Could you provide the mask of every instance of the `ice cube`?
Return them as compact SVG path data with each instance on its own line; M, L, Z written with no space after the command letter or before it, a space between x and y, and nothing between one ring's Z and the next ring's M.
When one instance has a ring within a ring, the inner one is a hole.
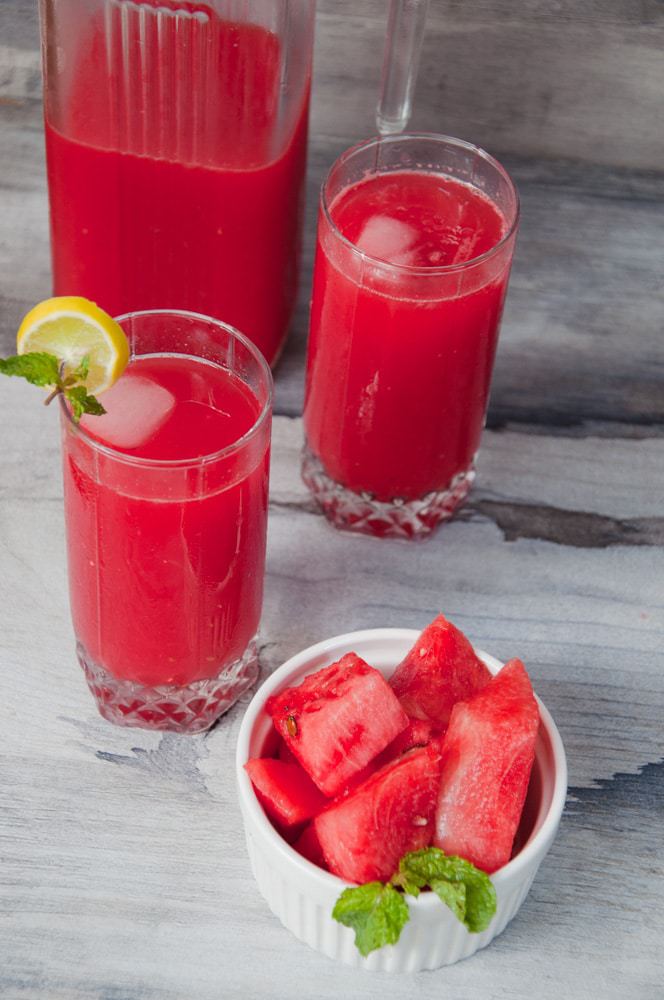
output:
M395 264L407 265L413 261L414 255L408 252L418 239L418 232L416 228L398 219L384 215L374 215L369 218L362 229L356 241L357 248L371 256Z
M81 421L82 426L91 431L97 439L110 446L122 449L136 449L151 439L172 412L176 404L176 398L171 392L150 378L127 372L108 390L99 398L107 412L101 416L84 416Z

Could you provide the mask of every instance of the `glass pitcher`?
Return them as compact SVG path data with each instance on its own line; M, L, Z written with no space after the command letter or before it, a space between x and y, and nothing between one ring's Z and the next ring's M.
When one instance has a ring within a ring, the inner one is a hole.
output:
M206 4L175 0L40 0L45 101L45 124L55 294L80 294L92 299L111 314L158 308L192 309L226 321L250 337L273 364L282 345L295 302L302 216L315 0L210 0Z

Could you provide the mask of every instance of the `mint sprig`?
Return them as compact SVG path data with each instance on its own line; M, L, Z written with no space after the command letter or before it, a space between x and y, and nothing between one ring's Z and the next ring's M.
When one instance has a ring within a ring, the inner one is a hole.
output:
M404 894L416 897L428 886L452 911L471 933L478 933L488 927L496 911L496 893L489 876L465 859L450 855L435 847L428 847L419 851L406 853L399 863L397 871L387 883L376 881L343 890L332 912L333 919L355 930L355 945L363 956L387 944L395 944L409 918L409 910Z
M416 897L424 887L429 886L450 908L471 933L481 932L488 926L496 910L496 896L495 889L488 875L466 860L454 855L446 855L440 848L431 847L406 854L401 860L397 874L392 880L393 884L402 885L405 891Z
M355 930L355 945L365 958L370 952L387 944L393 944L397 942L403 927L409 918L408 906L402 894L390 883L385 884L377 881L344 890L335 904L332 915L334 919Z
M0 374L20 377L37 386L52 386L52 391L44 401L45 405L49 405L56 396L63 395L69 402L73 421L77 423L83 414L102 415L106 412L95 396L89 394L84 384L89 372L89 356L83 357L76 368L68 375L64 375L64 366L57 357L45 352L29 352L22 355L15 355L4 359L0 358Z
M56 385L60 377L58 359L54 355L38 352L33 352L20 355L11 356L0 360L0 372L9 376L15 376L22 377L32 384L40 386Z

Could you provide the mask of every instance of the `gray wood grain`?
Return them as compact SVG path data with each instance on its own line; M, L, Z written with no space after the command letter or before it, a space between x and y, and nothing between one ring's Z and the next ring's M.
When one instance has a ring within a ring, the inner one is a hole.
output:
M415 128L460 135L500 153L544 157L565 157L613 166L661 170L664 150L660 102L664 83L664 12L658 0L591 0L581 4L568 0L552 4L539 0L460 3L455 0L431 0L413 123ZM387 5L384 0L319 0L314 89L313 122L314 132L353 140L373 131L373 112L380 71ZM32 0L4 0L0 6L0 95L22 98L39 96L36 5Z
M516 8L510 3L461 5L433 0L414 125L435 130L445 129L476 140L503 156L519 186L523 204L522 225L495 374L489 421L493 426L514 422L569 427L599 421L656 428L664 422L662 367L664 363L664 136L657 101L664 90L664 60L656 58L664 30L661 4L619 2L546 5L535 0ZM31 0L6 0L0 7L0 133L3 137L0 178L3 211L0 220L0 343L7 349L24 309L50 291L36 9ZM301 294L277 385L277 412L299 414L303 397L302 375L318 187L330 162L350 142L371 131L385 9L378 0L342 4L320 3L316 52L306 230ZM576 138L572 142L557 123L556 107L574 120ZM546 118L530 107L547 88L554 101ZM444 125L437 115L442 95L455 114ZM476 109L482 108L487 122L476 128ZM528 72L542 75L529 85ZM602 47L610 37L612 56ZM549 63L558 59L557 74Z
M530 538L511 542L480 506L488 497L519 507L561 505L613 516L651 516L656 506L650 489L633 487L633 463L653 469L652 492L661 490L663 440L625 441L606 477L611 441L488 432L478 490L465 518L445 527L430 543L412 546L338 534L311 507L297 476L301 421L281 416L275 422L272 499L262 653L265 672L301 647L336 631L384 624L422 626L441 606L482 646L505 658L519 652L560 726L570 759L571 799L560 835L519 918L486 953L445 972L402 978L362 976L334 966L291 938L269 914L251 882L233 785L232 754L242 707L238 705L208 737L182 738L115 729L98 718L74 660L66 597L56 415L35 405L32 388L11 381L0 395L0 423L4 429L0 602L6 624L2 631L0 786L2 833L0 992L11 998L165 998L292 995L295 981L304 996L438 997L442 987L456 997L603 997L656 998L662 966L657 926L662 917L661 823L663 766L641 769L661 757L664 680L659 653L664 635L664 559L660 548L618 546L585 550ZM616 908L616 881L630 922Z
M563 429L594 421L640 425L645 433L658 433L657 426L664 424L664 265L664 175L582 167L567 161L507 160L522 198L522 223L498 353L489 414L490 426L510 423L554 425ZM9 351L20 318L32 304L50 293L47 209L40 106L36 101L0 107L0 132L5 138L0 175L0 348ZM327 167L343 147L343 142L313 134L307 187L308 201L301 290L293 327L277 376L277 412L295 415L301 411L304 385L303 374L318 187Z

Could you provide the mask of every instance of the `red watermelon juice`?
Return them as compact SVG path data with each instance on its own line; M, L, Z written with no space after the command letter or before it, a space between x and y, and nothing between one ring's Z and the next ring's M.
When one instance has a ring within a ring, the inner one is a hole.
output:
M109 5L107 19L92 19L79 44L68 84L58 101L46 91L45 120L51 219L54 294L83 294L114 315L137 309L166 308L189 309L223 319L250 336L272 364L282 343L295 300L305 162L309 87L308 70L298 98L284 114L280 85L285 56L280 38L260 25L227 21L205 6L188 5L192 11L169 11L168 5L144 3L140 7L129 4Z
M77 429L66 414L63 419L64 483L71 607L80 660L103 715L118 723L190 731L205 728L240 695L257 675L255 640L261 611L266 536L270 414L265 415L266 400L231 369L198 357L163 353L135 356L117 383L102 396L107 415L84 418Z
M303 476L338 526L408 537L426 532L453 509L470 487L489 395L490 383L513 248L516 201L511 211L470 181L432 170L366 170L346 185L332 170L323 194L314 277L304 419L307 442Z

